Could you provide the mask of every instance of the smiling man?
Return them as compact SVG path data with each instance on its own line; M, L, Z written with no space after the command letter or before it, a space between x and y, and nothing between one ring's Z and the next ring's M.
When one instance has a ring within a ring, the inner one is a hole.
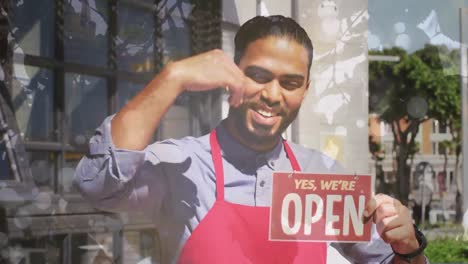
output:
M90 154L79 163L74 180L84 197L97 207L109 211L143 211L155 221L161 237L161 263L326 263L328 250L333 247L352 263L425 263L425 258L421 253L425 243L421 233L414 229L408 209L392 198L384 195L376 195L367 205L364 217L375 222L374 235L370 244L358 244L286 242L268 241L269 208L271 201L271 181L273 172L299 170L315 173L337 173L343 171L336 162L323 154L282 140L281 135L296 117L309 87L309 74L313 52L312 43L304 30L292 19L278 16L252 18L240 28L235 38L236 51L234 61L218 49L169 64L134 98L117 114L106 119L90 142ZM215 89L225 86L230 92L230 108L228 116L209 135L170 140L150 144L151 138L168 109L182 91L203 91Z

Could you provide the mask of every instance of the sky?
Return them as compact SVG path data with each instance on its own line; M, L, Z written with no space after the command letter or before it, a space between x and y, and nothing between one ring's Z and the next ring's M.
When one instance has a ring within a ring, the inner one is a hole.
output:
M459 8L463 7L468 8L468 0L368 0L369 20L369 49L380 49L395 46L399 46L410 52L423 48L425 44L429 43L436 44L444 44L451 48L455 49L459 48L460 43L460 27Z

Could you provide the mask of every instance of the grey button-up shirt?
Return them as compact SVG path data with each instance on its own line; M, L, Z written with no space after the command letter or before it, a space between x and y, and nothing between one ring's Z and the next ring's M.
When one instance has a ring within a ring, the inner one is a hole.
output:
M90 154L81 160L76 170L74 182L84 197L97 208L109 211L143 211L153 219L157 226L161 241L162 263L174 263L187 239L211 208L215 201L215 176L208 135L197 138L187 137L177 140L168 140L152 144L142 151L132 151L115 148L111 139L110 129L112 117L108 117L98 129L90 142ZM225 200L234 203L253 206L269 206L271 201L272 175L273 171L291 171L292 169L281 142L269 153L257 153L245 147L232 138L221 124L216 128L222 153L225 179ZM383 242L374 229L371 243L329 243L352 263L386 263L392 261L393 255L391 247ZM336 173L344 171L336 161L317 151L305 148L293 143L289 143L303 171L317 173Z

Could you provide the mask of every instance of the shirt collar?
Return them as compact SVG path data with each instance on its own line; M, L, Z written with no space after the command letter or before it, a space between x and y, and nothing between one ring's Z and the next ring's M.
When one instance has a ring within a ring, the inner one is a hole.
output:
M277 144L271 151L267 152L258 152L251 149L243 145L239 142L230 134L222 123L216 127L218 138L219 144L221 148L221 153L224 158L232 163L237 164L241 166L256 167L260 167L265 164L266 164L273 169L275 162L281 157L279 156L285 155L282 140L280 140Z

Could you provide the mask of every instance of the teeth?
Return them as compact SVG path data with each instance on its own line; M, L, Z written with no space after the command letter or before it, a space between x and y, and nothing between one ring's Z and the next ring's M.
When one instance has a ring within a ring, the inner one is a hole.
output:
M272 117L273 115L273 113L267 111L261 110L257 110L257 112L266 117Z

